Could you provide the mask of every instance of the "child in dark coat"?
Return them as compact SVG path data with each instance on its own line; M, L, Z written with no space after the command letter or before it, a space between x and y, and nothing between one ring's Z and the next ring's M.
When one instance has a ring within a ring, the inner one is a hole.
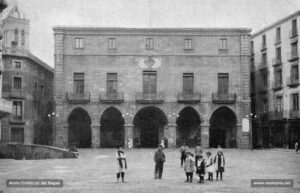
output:
M163 151L163 148L160 144L157 151L156 151L154 156L155 166L154 179L161 179L162 177L163 170L163 166L165 161L165 155Z
M199 156L198 157L198 158L196 162L197 169L196 172L197 174L200 178L199 183L204 183L205 169L205 162L202 155L201 155Z
M214 163L216 167L215 166L216 170L216 180L218 180L218 177L220 173L220 180L222 180L222 174L224 171L225 163L225 159L222 151L218 151L216 157L214 159Z

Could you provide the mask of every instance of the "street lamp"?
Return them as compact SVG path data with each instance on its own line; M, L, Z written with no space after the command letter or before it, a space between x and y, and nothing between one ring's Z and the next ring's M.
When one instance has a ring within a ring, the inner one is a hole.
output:
M54 112L48 114L49 122L52 117L52 146L54 146L55 134L55 130L54 132L55 126L54 127L55 123L55 117L59 117L59 114Z
M249 121L250 127L250 139L251 145L250 146L251 150L253 150L253 146L252 135L253 134L252 129L252 123L253 119L256 119L257 117L258 116L252 113L249 114L247 114L246 117Z

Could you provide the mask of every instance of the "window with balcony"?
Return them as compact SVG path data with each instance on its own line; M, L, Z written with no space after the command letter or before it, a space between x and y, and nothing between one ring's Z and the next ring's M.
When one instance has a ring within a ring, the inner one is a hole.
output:
M25 143L24 142L24 128L14 127L12 127L11 130L11 135L10 139L11 138L10 140L13 142Z
M277 47L276 50L276 64L282 63L281 62L281 47Z
M157 91L157 72L155 71L144 71L143 74L143 94L150 95L155 95Z
M146 49L154 49L154 39L152 38L146 38L146 41L145 45Z
M296 41L295 43L291 44L291 54L289 58L290 59L294 59L298 57L298 45Z
M222 38L220 39L219 40L219 50L226 50L227 48L227 39L226 38Z
M283 105L282 96L277 96L276 99L276 111L278 112L282 112L283 108Z
M185 39L184 44L184 49L193 49L192 44L192 39Z
M275 72L275 82L274 89L280 89L282 86L282 69L280 68L278 69L276 69Z
M295 81L298 81L299 79L299 69L298 65L293 65L291 69L291 79Z
M297 36L297 20L295 19L293 19L292 22L291 36L291 38Z
M262 38L262 45L261 50L267 49L266 48L266 35L263 35Z
M281 42L281 29L282 28L278 27L276 29L276 37L275 44L277 44Z
M183 94L193 94L194 92L194 74L192 73L183 73Z
M229 74L227 73L218 73L218 93L221 94L228 94L229 84Z
M112 50L115 49L116 49L116 38L108 38L108 49Z
M299 109L299 94L297 93L293 94L292 95L292 110L294 111L298 111Z
M13 120L22 120L23 118L23 102L21 101L13 101L13 107L12 111L13 110L12 114Z
M75 95L84 95L84 73L74 73L74 91Z
M18 77L17 76L13 77L13 89L22 89L22 77Z
M262 66L265 66L266 68L267 64L267 53L263 53L262 56Z
M107 73L107 94L116 94L117 92L118 81L117 78L117 73Z
M75 48L83 48L83 39L81 38L75 38Z
M263 86L267 87L268 85L268 74L264 72L263 74L262 72L262 78Z

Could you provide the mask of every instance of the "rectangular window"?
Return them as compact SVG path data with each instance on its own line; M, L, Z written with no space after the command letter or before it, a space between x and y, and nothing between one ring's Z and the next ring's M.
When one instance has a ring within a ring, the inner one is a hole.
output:
M186 94L192 94L194 91L194 74L192 73L183 73L183 93Z
M262 48L266 48L266 35L263 35L262 38Z
M23 102L21 101L13 101L13 113L12 111L13 119L16 120L22 120L23 118Z
M281 47L277 47L276 50L276 60L277 62L281 62Z
M143 74L143 93L146 94L156 94L157 90L157 72L153 71L144 71Z
M291 57L293 58L298 57L298 46L297 42L292 44L291 45Z
M267 53L263 53L262 56L262 65L267 65Z
M116 94L117 92L117 87L118 83L117 85L118 82L117 77L117 73L107 73L107 94Z
M221 94L228 94L229 80L229 74L227 73L218 73L218 93Z
M279 69L275 71L275 86L277 87L282 86L282 69Z
M267 73L263 73L262 76L263 85L266 86L268 86L268 74Z
M13 142L25 143L24 142L24 128L12 127L11 130L11 139L9 139Z
M297 36L297 19L293 19L295 20L292 20L292 31L291 34L292 32L291 36L293 37Z
M154 49L154 39L152 38L146 38L146 46L145 44L146 49Z
M254 52L254 42L252 40L250 43L250 49L252 55Z
M13 61L13 68L17 69L21 69L22 67L22 61Z
M294 81L299 80L299 72L298 65L294 65L293 67L292 65L291 72L292 80L296 80Z
M75 95L84 95L84 73L74 73L74 91Z
M185 39L184 48L187 49L192 49L192 39Z
M281 112L282 112L283 109L282 96L277 96L276 99L276 111Z
M227 39L223 38L224 39L220 39L219 42L219 49L222 50L226 50L227 48Z
M75 48L83 48L83 39L81 38L75 38Z
M40 93L41 97L44 97L45 96L44 87L42 84L40 87Z
M116 38L108 38L108 49L116 49Z
M268 113L268 100L263 100L263 113Z
M282 28L278 27L276 29L276 42L274 43L278 43L281 42L281 29Z
M299 94L297 93L293 94L292 95L292 107L294 111L298 111L299 109Z
M22 89L22 77L13 77L13 89Z

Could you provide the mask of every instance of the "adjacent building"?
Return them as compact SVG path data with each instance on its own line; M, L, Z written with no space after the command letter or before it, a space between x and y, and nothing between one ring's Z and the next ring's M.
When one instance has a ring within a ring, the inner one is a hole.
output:
M176 146L186 143L191 146L199 143L204 147L215 147L219 145L227 147L250 148L251 130L247 117L250 113L250 29L180 28L92 28L59 26L54 28L55 50L55 91L56 117L55 142L57 146L66 146L75 142L79 147L113 147L117 145L127 145L128 140L133 141L134 147L156 147L161 140L165 140L169 146Z
M1 89L3 97L12 102L12 115L2 120L2 141L8 141L26 143L48 144L52 144L52 121L48 114L52 112L53 100L52 94L53 92L53 80L54 76L52 68L29 51L29 47L30 27L29 22L20 11L16 5L9 8L4 16L3 24L1 25L3 29L3 50L2 54L3 60L4 70Z
M252 86L251 90L252 106L253 111L257 114L257 119L253 119L253 142L255 146L262 147L293 147L295 141L300 140L300 122L299 99L300 92L299 71L299 49L298 36L300 28L300 11L296 12L268 26L253 34L251 43L252 47L251 62L251 78Z

